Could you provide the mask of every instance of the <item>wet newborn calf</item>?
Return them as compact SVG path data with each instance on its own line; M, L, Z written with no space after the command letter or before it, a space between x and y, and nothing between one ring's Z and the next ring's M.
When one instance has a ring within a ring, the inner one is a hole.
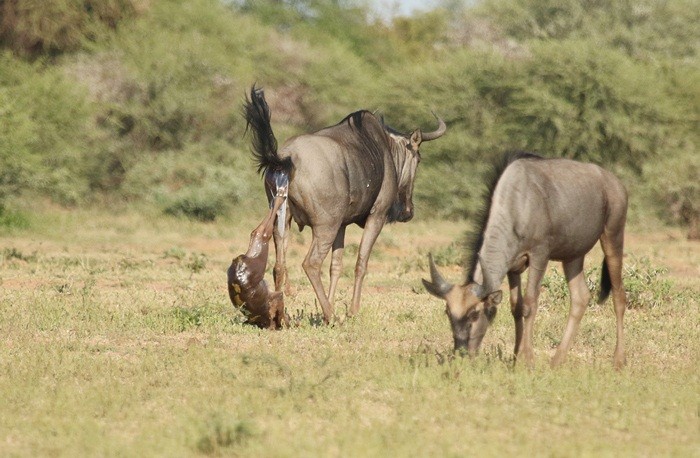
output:
M284 311L283 292L270 291L264 279L264 275L268 256L268 243L272 235L276 212L284 201L286 197L277 195L269 214L252 233L248 250L246 253L235 258L228 270L228 289L230 298L233 304L243 312L247 317L246 323L255 325L261 328L278 329L284 324L289 327L288 319Z

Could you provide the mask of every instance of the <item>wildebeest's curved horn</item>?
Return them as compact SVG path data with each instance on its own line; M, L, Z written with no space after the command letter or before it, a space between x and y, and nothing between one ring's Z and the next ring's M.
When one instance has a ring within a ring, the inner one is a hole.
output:
M432 285L434 286L439 295L443 296L452 289L453 285L446 281L439 272L435 264L431 253L429 253L429 261Z
M438 138L442 136L446 131L447 127L444 121L434 113L433 114L437 119L439 124L438 129L432 132L422 133L422 141L430 141Z

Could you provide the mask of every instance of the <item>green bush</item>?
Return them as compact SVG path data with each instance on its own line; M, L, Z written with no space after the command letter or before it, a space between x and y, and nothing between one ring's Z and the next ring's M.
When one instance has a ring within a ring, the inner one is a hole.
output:
M657 155L666 152L668 127L674 120L673 110L669 103L663 80L652 66L636 63L621 53L603 49L591 42L578 40L532 44L532 57L525 62L524 71L528 72L525 86L514 92L505 115L506 132L526 149L540 151L548 155L555 155L606 164L621 163L639 171L646 160L654 160Z
M40 2L25 0L7 0L0 3L0 44L5 46L20 54L35 56L43 54L57 54L78 49L87 41L93 41L105 37L123 20L133 17L145 2L138 0L44 0Z
M9 194L14 194L24 190L38 191L61 203L70 204L78 203L87 192L88 187L83 168L83 160L89 153L94 133L90 121L92 108L83 93L56 68L41 62L26 63L6 53L0 53L0 201Z
M667 270L660 266L653 265L648 258L631 256L626 258L623 268L623 283L627 297L627 308L635 309L659 307L671 301L674 289L672 283L666 276ZM570 294L565 276L560 271L558 267L551 267L547 272L542 282L542 287L547 293L549 300L556 304L566 304L567 309ZM585 274L586 283L592 294L590 305L594 304L597 299L599 291L601 270L599 266L586 269Z
M663 220L688 227L688 237L692 239L700 239L700 183L697 179L700 175L700 157L696 151L687 151L680 154L671 156L663 159L654 164L648 164L644 170L644 180L641 187L646 186L645 194L649 196L651 201L656 203L655 208Z
M30 225L28 217L22 212L11 210L7 208L0 202L0 228L15 229L27 229Z
M213 221L218 217L226 214L252 192L248 185L255 173L252 161L246 157L242 157L224 143L208 145L190 145L182 151L175 151L148 153L147 157L140 158L127 173L121 188L121 195L130 200L145 200L155 204L167 214L187 217L202 221ZM254 190L261 192L262 186Z
M678 293L678 288L674 289L671 281L666 277L667 269L661 266L653 265L651 261L645 257L640 258L634 257L627 259L623 267L623 280L627 294L628 308L649 308L662 306L674 301L672 295Z
M263 194L247 154L249 140L242 136L246 125L240 113L243 97L254 82L265 88L273 115L273 126L280 142L289 136L335 123L354 109L378 109L389 125L406 133L417 127L430 131L436 125L431 110L446 120L449 132L442 139L425 145L414 194L419 217L469 218L480 204L481 179L492 158L507 149L532 149L548 156L565 156L603 164L623 174L632 192L632 211L649 206L636 191L642 192L656 206L682 209L662 213L671 222L685 221L697 198L691 161L699 140L696 127L700 104L700 73L697 66L698 13L690 0L662 2L589 2L541 0L486 1L476 6L444 1L441 9L388 23L373 22L366 4L360 1L301 0L224 2L217 0L112 0L104 1L50 0L41 11L28 0L0 2L0 44L16 51L0 53L0 203L15 193L36 193L67 205L87 203L104 195L149 202L167 212L209 220ZM663 159L677 182L648 166ZM48 11L54 21L42 21ZM638 186L641 177L650 182Z

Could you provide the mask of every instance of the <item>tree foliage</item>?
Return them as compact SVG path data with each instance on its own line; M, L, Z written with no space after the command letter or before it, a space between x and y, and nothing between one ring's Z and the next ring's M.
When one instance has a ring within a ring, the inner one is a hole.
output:
M0 43L18 53L31 56L48 54L53 55L77 50L87 41L99 39L114 30L120 22L133 16L144 7L144 0L3 0L0 4Z
M228 204L206 206L203 202L245 202L262 197L249 157L240 108L245 91L254 83L265 87L279 139L332 124L357 108L378 109L392 127L405 131L434 128L433 110L448 122L448 135L427 146L416 187L416 200L423 213L467 217L477 204L479 178L491 158L505 149L524 149L604 164L636 178L629 183L662 209L673 199L693 202L692 176L680 174L681 183L672 183L649 164L665 163L669 170L685 170L683 164L697 154L700 112L699 11L690 0L604 2L600 0L486 0L479 2L444 0L435 10L389 21L380 19L363 0L50 0L4 0L0 5L0 122L0 196L30 192L45 194L62 203L80 203L98 195L150 202L169 212L205 218L232 211ZM189 163L198 171L183 181L182 168ZM662 212L669 220L682 221L681 212Z

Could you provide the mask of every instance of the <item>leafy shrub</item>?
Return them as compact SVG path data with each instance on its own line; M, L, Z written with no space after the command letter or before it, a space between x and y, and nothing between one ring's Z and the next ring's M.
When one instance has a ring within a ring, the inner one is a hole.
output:
M672 110L668 104L663 82L653 68L635 63L621 53L601 49L592 43L580 41L567 41L556 43L543 43L532 47L533 58L527 61L528 82L525 88L514 93L506 119L509 135L518 137L525 148L561 156L601 163L621 163L641 171L641 164L662 152L666 146L667 127L673 120Z
M187 330L201 326L202 324L203 309L196 307L192 308L186 307L177 307L172 310L173 317L177 327L180 332L183 332Z
M252 191L247 184L255 173L254 168L248 158L241 160L235 160L240 153L233 151L224 144L213 145L191 145L183 151L173 151L149 154L150 161L141 159L127 172L122 187L122 194L129 199L150 201L156 204L167 214L187 217L201 221L212 221L225 214Z
M700 13L691 0L625 2L611 2L568 0L487 0L477 10L477 15L488 18L510 37L523 41L535 39L544 40L587 39L594 36L602 46L618 49L634 57L647 58L651 55L672 56L678 58L697 56L697 46L692 45L697 39L697 24L700 19Z
M42 63L26 63L0 51L0 200L9 195L25 190L37 191L52 197L56 201L67 204L76 204L87 192L87 183L82 172L83 159L89 154L89 146L94 134L90 123L91 107L81 92L59 71Z
M26 0L6 0L0 4L0 44L5 45L17 53L35 56L43 53L56 54L76 50L87 40L93 41L105 36L123 20L133 17L144 4L144 0L44 0L38 3Z
M434 261L438 266L443 266L458 265L462 263L463 249L460 244L456 242L453 242L442 248L438 248L432 253Z
M628 257L623 267L623 280L627 294L628 308L649 308L662 306L671 303L672 299L671 296L673 288L673 284L666 276L667 271L664 267L653 264L649 258L645 257Z
M662 158L678 157L678 170L684 172L683 162L692 159L698 139L694 123L698 112L697 11L690 0L663 2L589 2L541 0L485 1L483 7L443 1L444 10L388 23L373 22L364 3L323 0L261 1L178 0L150 2L146 0L51 0L40 8L27 0L10 0L0 3L0 42L35 60L32 64L8 52L0 54L0 198L29 190L70 206L89 201L96 192L150 202L170 213L210 220L261 193L245 153L244 121L239 112L243 96L253 81L266 88L273 111L273 124L279 140L337 122L349 112L360 108L379 109L391 126L407 133L414 128L431 129L436 124L429 111L434 110L449 124L446 137L424 146L415 192L417 217L469 218L480 204L479 182L492 157L507 149L534 149L546 155L572 157L638 172ZM682 173L678 183L645 171L650 181L646 196L675 211L663 213L672 221L683 221L696 199L692 173ZM40 24L47 11L55 23Z
M650 196L652 201L657 202L657 208L663 219L670 222L688 227L688 238L693 239L700 239L700 183L697 179L700 175L700 157L696 151L689 151L667 158L645 168L644 175L646 179L643 183L648 187L647 192Z
M225 454L233 448L242 445L254 435L254 431L251 424L246 421L232 421L223 419L220 415L213 415L209 420L203 430L196 444L196 448L198 452L208 455L216 455Z
M627 308L649 308L661 306L670 302L673 286L670 280L665 275L667 271L662 267L653 264L649 258L628 256L623 265L623 282L627 297ZM544 277L542 283L543 288L547 291L547 295L556 303L568 303L570 295L566 279L558 268L550 268ZM587 286L592 293L591 304L596 303L600 282L600 267L586 268L585 275Z
M173 193L164 194L161 198L163 201L163 209L164 213L176 216L184 216L196 220L204 222L214 221L216 218L225 214L235 200L235 195L233 200L230 191L222 188L216 185L206 185L205 187L195 186L190 186L181 189Z
M28 217L22 212L14 211L7 208L0 201L0 228L6 228L25 229L29 227L30 225Z

